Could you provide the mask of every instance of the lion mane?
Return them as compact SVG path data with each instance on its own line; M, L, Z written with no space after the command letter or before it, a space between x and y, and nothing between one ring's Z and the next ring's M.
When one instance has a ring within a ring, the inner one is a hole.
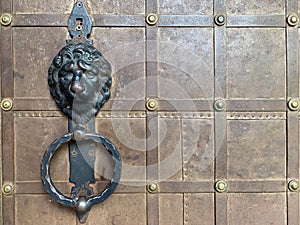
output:
M110 96L110 88L112 84L111 69L111 65L95 47L86 43L80 43L78 44L70 43L59 51L53 60L48 72L48 83L50 88L50 92L54 99L57 105L62 111L66 115L77 124L87 124L92 118L96 116L100 109L109 98ZM80 84L84 87L84 91L77 93L72 93L71 88L72 83L76 74L80 74Z

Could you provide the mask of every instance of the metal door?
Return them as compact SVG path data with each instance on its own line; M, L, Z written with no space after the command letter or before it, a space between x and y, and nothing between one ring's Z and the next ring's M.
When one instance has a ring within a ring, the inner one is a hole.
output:
M109 199L92 209L86 224L177 225L185 224L198 225L237 225L241 224L254 225L299 225L299 42L298 23L299 3L295 0L202 0L116 0L106 1L87 0L94 21L93 36L95 45L112 64L113 76L112 96L96 117L96 129L110 139L119 149L123 162L123 173L118 189ZM53 58L64 45L68 36L67 21L74 2L67 1L1 0L1 74L2 194L2 223L6 225L53 224L79 224L73 211L54 203L46 193L40 180L40 162L45 150L55 138L67 132L67 120L58 109L50 95L47 83L47 71ZM52 176L58 189L65 193L70 193L68 154L64 146L52 163ZM101 190L106 176L110 177L109 161L103 159L98 162L97 181L93 189Z

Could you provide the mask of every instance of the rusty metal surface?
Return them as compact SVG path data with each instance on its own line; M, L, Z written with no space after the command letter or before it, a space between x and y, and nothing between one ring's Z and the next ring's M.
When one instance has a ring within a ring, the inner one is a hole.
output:
M96 119L96 129L112 140L120 150L125 167L120 185L111 199L95 208L89 216L88 225L103 224L192 224L212 224L225 225L245 224L250 225L265 224L292 225L299 224L299 192L288 191L288 182L294 179L299 181L299 111L291 111L287 106L291 98L299 98L299 26L291 27L286 22L287 15L299 13L300 0L242 1L233 0L211 1L179 0L97 1L91 0L87 2L93 14L95 28L92 34L96 46L113 65L114 81L112 96ZM49 96L47 86L47 70L57 50L64 46L67 35L66 23L73 2L11 0L1 2L1 13L11 13L13 17L12 25L0 29L1 66L1 98L12 98L14 102L13 111L2 113L2 182L13 182L16 188L12 196L2 196L3 205L2 214L3 224L77 224L73 213L48 200L39 178L39 162L44 151L54 138L67 132L67 124ZM70 187L68 179L67 151L63 148L55 159L52 174L58 189L67 194ZM100 191L104 185L100 180L101 174L110 175L111 171L103 171L102 161L98 166L96 189ZM216 193L214 185L217 180L227 180L228 188L226 193ZM157 25L151 26L146 24L145 15L155 12L159 18ZM158 100L158 110L151 112L144 106L149 98ZM158 193L147 193L146 184L151 181L158 181L159 186ZM214 112L214 100L225 99L225 111ZM214 17L221 14L226 15L226 23L222 26L214 25Z

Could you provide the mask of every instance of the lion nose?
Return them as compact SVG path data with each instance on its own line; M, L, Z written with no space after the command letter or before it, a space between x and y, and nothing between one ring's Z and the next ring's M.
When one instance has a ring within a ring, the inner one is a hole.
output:
M73 83L72 81L71 87L71 91L74 93L80 93L84 91L85 91L85 87L83 86L81 82L75 81Z

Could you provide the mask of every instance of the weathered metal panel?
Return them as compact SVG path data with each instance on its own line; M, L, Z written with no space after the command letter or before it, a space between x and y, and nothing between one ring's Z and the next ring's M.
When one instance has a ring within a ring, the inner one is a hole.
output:
M102 1L88 0L88 4L94 20L93 37L96 46L113 65L113 77L112 96L96 118L96 130L115 143L123 159L123 174L120 185L111 198L91 211L87 224L147 224L151 225L166 224L225 224L267 224L290 225L299 224L299 192L288 186L291 180L299 181L299 109L288 108L288 101L299 98L299 24L292 26L287 23L287 16L299 13L300 2L293 0L259 0L245 1L229 0L215 1L175 0ZM12 183L15 187L13 195L2 195L2 224L79 224L72 212L51 201L44 191L40 176L40 162L45 150L55 138L67 132L67 121L59 111L49 93L47 85L47 72L53 58L68 38L67 27L68 14L72 11L73 1L49 1L16 0L1 2L1 13L12 13L13 19L11 26L1 26L0 35L1 61L1 98L12 98L14 105L12 111L2 111L2 184ZM65 145L52 162L52 176L58 189L65 193L70 193L68 154ZM111 162L100 152L101 158L97 163L97 182L93 187L99 192L106 186L103 177L110 178L112 173ZM217 193L214 183L222 179L229 185L224 193ZM158 14L158 24L151 26L144 20L148 13ZM149 111L145 106L148 99L156 99L159 108L155 111ZM147 192L146 183L155 180L158 184L158 191L151 194ZM214 16L224 14L227 20L224 25L215 25ZM225 109L220 111L213 102L224 98Z

